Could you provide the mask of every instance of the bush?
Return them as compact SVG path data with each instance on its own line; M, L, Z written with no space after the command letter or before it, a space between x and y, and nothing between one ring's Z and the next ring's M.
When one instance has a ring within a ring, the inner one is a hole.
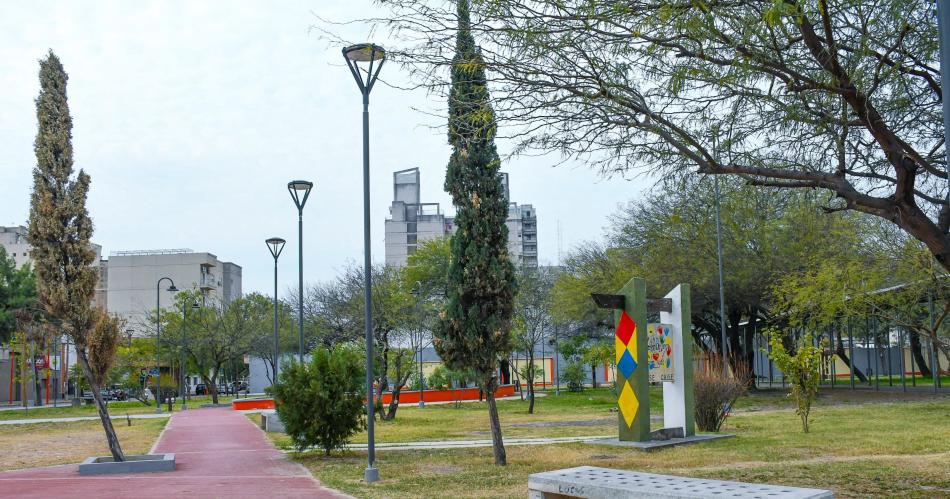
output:
M789 382L790 390L790 396L795 399L797 405L796 412L800 417L804 434L809 432L809 419L811 406L818 393L819 384L821 379L821 366L823 351L827 341L823 339L819 346L815 346L813 337L809 334L803 335L797 343L795 354L789 354L783 341L783 335L774 329L767 332L771 349L770 357Z
M310 362L305 364L295 362L285 365L280 372L278 382L271 388L279 416L298 451L311 447L320 447L328 455L331 450L340 448L357 432L365 427L365 388L363 384L365 373L360 352L350 347L336 347L331 350L322 346L313 350Z
M582 391L584 386L583 384L587 376L580 362L572 362L566 366L560 377L565 381L570 392L578 392Z
M732 406L738 398L748 392L749 370L744 364L736 363L731 376L725 373L722 359L717 356L709 356L704 359L702 366L694 375L695 422L700 431L719 431Z
M429 376L427 382L427 387L431 389L445 389L450 385L451 381L448 370L442 365L438 365Z

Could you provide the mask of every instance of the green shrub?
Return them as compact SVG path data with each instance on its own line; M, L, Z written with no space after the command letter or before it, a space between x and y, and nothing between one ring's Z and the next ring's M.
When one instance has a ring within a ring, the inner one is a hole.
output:
M790 389L790 396L795 399L797 405L796 412L801 418L803 431L808 434L810 412L813 401L817 397L819 385L821 378L821 367L823 350L827 342L823 338L819 346L814 346L814 337L810 334L804 334L797 343L795 351L792 355L787 351L782 334L778 331L773 329L767 332L771 349L770 357L789 383Z
M295 362L285 365L279 374L279 378L272 391L279 416L298 451L311 447L320 447L328 455L331 450L340 448L357 432L365 427L365 387L363 383L365 372L360 352L353 348L340 346L330 349L319 347L312 352L311 361L305 365Z
M583 390L583 384L587 376L580 362L572 362L566 366L560 377L565 381L570 392L579 392Z
M427 387L431 389L445 389L449 387L451 382L448 370L443 365L439 365L432 371L427 380Z

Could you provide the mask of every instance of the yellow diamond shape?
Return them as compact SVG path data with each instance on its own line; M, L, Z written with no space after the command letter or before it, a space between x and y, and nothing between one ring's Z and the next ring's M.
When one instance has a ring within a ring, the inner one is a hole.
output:
M629 382L630 381L625 381L618 400L619 409L629 429L632 425L639 406L638 400Z
M619 363L622 356L627 347L620 339L615 336L615 351L616 357L615 364Z

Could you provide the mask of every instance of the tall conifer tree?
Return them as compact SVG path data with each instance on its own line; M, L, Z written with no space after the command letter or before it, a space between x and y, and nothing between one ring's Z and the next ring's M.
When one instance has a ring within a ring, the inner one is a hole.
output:
M58 58L51 50L46 59L40 61L40 92L36 102L38 130L34 145L37 164L33 172L34 181L27 239L32 246L31 255L35 265L37 293L49 319L72 339L83 374L90 386L113 458L123 462L124 457L100 390L114 355L118 330L117 321L102 310L91 308L99 269L94 266L96 255L91 245L93 225L85 206L91 178L82 170L73 179L73 152L71 142L72 123L67 101L66 86L68 77Z
M449 100L448 138L453 150L447 169L445 188L451 195L457 210L455 234L452 238L447 303L436 331L434 344L439 354L451 369L472 369L487 398L493 442L495 465L506 465L506 457L497 410L493 395L498 384L497 373L498 359L507 355L512 349L511 327L516 286L513 267L507 249L507 201L499 174L500 162L494 142L496 123L489 99L484 62L471 33L468 0L458 0L458 27L456 52L451 69L452 83Z

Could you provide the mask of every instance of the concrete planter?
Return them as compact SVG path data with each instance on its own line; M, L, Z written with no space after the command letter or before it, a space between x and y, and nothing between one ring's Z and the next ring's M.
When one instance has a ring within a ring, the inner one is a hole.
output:
M112 457L94 457L88 458L78 466L80 475L120 474L146 472L158 472L175 471L175 453L126 456L126 461L120 462L115 462Z
M286 433L285 427L275 410L266 410L261 412L262 429L267 432Z

